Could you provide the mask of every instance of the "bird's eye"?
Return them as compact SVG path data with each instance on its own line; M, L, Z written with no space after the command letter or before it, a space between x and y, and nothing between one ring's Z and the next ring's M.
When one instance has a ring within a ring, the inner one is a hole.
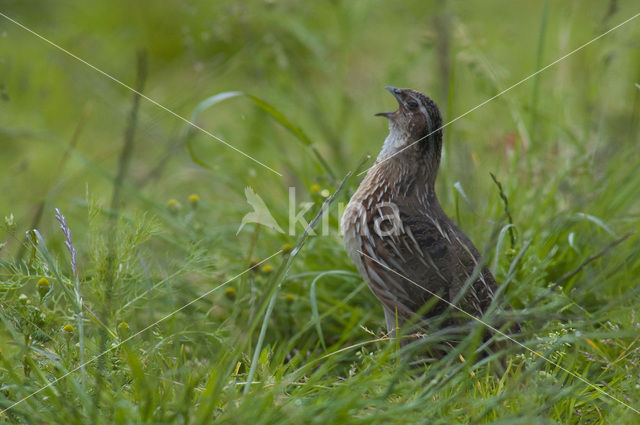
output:
M410 110L414 110L418 107L418 103L412 100L407 102L407 105Z

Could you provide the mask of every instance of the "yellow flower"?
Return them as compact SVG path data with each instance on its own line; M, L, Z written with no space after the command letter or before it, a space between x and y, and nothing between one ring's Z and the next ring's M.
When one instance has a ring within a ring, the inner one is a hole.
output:
M310 188L310 191L313 193L318 192L322 189L321 188L318 184L313 184Z
M189 203L191 207L191 208L196 209L198 206L200 199L198 195L196 194L191 194L188 198Z
M273 266L267 264L263 266L262 265L261 272L268 274L272 272L273 270Z
M281 248L282 253L286 255L287 254L288 254L293 250L293 246L291 244L285 243Z
M40 297L41 301L43 299L45 295L49 292L51 286L48 280L44 277L42 277L36 284L38 293Z
M69 324L65 324L62 330L64 333L69 335L73 334L74 330L74 329L73 325Z
M225 297L231 301L234 301L236 297L236 292L235 288L231 287L229 287L225 289L224 293Z
M295 300L295 296L293 294L289 293L288 293L286 294L285 295L285 302L288 304L292 304Z
M130 330L128 323L123 321L124 322L119 323L117 327L117 331L120 338L125 338L129 336Z
M258 270L257 265L258 267L258 263L259 263L257 259L251 259L249 262L249 268L251 272L257 272Z
M179 211L181 207L181 205L178 201L174 199L170 199L167 203L166 206L168 210L171 214L176 215Z

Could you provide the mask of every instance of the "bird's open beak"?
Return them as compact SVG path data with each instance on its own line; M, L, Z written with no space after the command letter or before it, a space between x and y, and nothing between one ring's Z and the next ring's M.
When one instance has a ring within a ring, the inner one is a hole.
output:
M402 102L400 98L401 90L397 88L390 86L386 86L385 89L394 95L400 106L402 105ZM395 112L386 112L376 113L375 116L384 116L382 117L390 118L395 115L398 111L393 111Z

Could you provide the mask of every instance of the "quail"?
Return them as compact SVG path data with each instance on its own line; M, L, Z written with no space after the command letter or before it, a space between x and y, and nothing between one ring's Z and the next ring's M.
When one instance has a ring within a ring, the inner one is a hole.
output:
M443 211L436 195L435 184L442 151L442 119L439 109L432 99L414 89L386 87L397 100L399 107L397 111L375 114L389 119L389 132L374 166L370 168L345 209L341 222L341 229L346 250L370 289L382 304L388 332L395 336L395 330L410 320L429 333L428 319L452 313L451 303L470 315L481 317L491 303L497 290L496 281L487 267L482 264L480 253L471 241ZM458 323L463 319L470 320L459 315L452 323Z

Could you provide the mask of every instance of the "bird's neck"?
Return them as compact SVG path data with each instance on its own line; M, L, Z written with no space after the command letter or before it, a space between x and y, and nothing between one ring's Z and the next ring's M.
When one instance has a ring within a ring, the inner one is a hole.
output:
M404 149L411 143L408 135L391 127L389 133L384 142L381 150L377 158L376 163L379 163L387 160L395 156L401 155L409 149Z
M392 128L384 143L381 151L377 158L375 167L380 169L379 177L400 182L405 181L414 184L424 185L429 193L435 195L435 183L440 161L442 145L442 137L440 132L418 142L408 135Z

